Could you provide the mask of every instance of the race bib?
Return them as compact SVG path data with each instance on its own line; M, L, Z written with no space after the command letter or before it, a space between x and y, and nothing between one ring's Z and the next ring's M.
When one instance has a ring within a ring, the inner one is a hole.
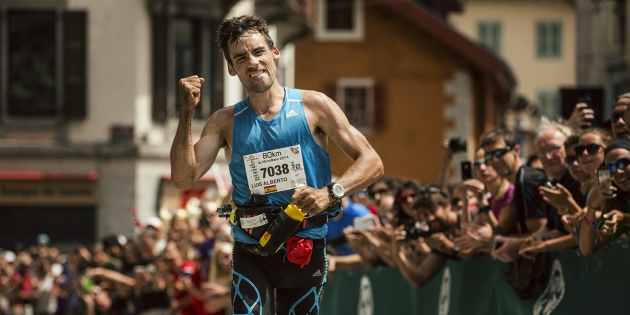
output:
M293 146L247 155L244 156L245 165L249 188L252 194L259 194L261 195L289 190L306 185L306 178L300 145Z

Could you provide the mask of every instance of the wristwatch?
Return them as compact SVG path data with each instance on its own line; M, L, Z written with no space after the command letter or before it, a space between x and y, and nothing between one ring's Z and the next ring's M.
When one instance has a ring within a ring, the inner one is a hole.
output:
M332 196L337 200L335 201L340 201L340 199L344 197L345 191L344 187L340 184L333 182L332 182L327 185L327 186L330 191Z

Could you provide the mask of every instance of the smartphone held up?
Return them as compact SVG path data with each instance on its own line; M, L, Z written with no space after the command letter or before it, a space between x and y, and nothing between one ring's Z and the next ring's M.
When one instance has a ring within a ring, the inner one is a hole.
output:
M466 160L467 161L462 161L460 165L461 171L461 177L462 181L468 180L473 178L472 173L472 164L471 162Z
M607 179L611 177L611 173L609 168L607 167L600 167L597 171L598 183L600 184ZM605 193L606 196L610 196L614 193L610 190L607 190ZM612 183L610 182L606 185L606 189L610 187Z

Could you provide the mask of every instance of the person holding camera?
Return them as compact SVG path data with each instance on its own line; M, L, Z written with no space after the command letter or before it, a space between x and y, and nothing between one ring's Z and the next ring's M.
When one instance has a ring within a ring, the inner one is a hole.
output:
M455 240L457 246L461 249L469 250L473 253L490 253L493 235L513 235L518 233L515 227L516 221L516 214L512 203L514 196L514 186L505 178L501 176L485 161L483 148L478 148L475 154L474 166L475 178L459 183L454 190L454 195L464 201L464 209L474 207L476 216L472 217L473 211L467 211L462 214L462 235Z
M593 254L600 250L611 241L615 241L629 229L625 226L620 226L616 224L620 219L619 213L630 213L628 202L630 198L630 182L627 174L630 170L630 140L619 139L610 143L604 150L605 166L610 173L611 177L599 181L595 186L588 201L587 208L580 231L580 249L583 255L588 256Z
M424 285L436 275L449 259L457 259L470 257L468 253L459 251L452 240L459 235L459 215L453 211L448 194L436 186L428 186L421 189L414 197L411 204L412 214L416 221L427 223L429 230L423 233L424 238L416 236L419 245L414 250L422 250L424 244L430 248L430 253L418 264L412 262L408 258L409 247L405 246L409 229L399 228L389 242L394 261L403 276L413 287L418 288Z
M467 151L467 143L463 138L459 137L452 138L443 140L443 158L442 165L436 185L442 189L448 189L448 176L454 154L465 152Z

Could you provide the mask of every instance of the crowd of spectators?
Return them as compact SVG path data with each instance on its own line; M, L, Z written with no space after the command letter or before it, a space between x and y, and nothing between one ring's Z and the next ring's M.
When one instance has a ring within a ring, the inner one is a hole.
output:
M531 272L544 258L546 251L575 247L585 256L604 252L610 243L626 240L630 218L630 128L626 123L629 119L630 94L623 94L615 100L610 128L590 126L594 111L579 103L568 121L542 121L535 140L535 153L524 159L522 148L513 132L499 128L483 134L474 153L472 177L454 183L447 181L454 154L461 152L445 140L442 171L435 183L426 183L410 178L384 176L365 190L353 194L343 199L344 211L328 221L328 277L334 277L335 272L357 268L391 267L399 269L403 277L414 287L422 286L438 273L448 260L468 259L478 255L488 255L509 265L505 277L522 299L532 298L539 281L538 275ZM9 251L0 252L0 315L103 314L121 315L194 314L230 314L231 261L233 244L229 221L219 217L215 209L200 202L201 216L194 216L180 208L166 223L156 217L148 219L135 236L111 235L88 247L80 245L67 254L48 246L49 241L45 235L40 235L38 245L16 253Z
M414 179L385 176L365 190L348 197L345 203L363 205L363 209L356 209L349 214L357 217L330 219L339 222L329 234L329 270L334 278L334 271L382 266L398 268L405 279L414 287L420 287L437 274L449 259L467 259L477 255L488 255L507 264L506 279L521 299L531 299L543 277L532 270L540 270L548 251L569 248L579 250L583 256L595 255L602 256L611 243L626 240L630 218L630 129L626 123L630 118L626 110L630 104L630 93L620 95L613 105L610 127L592 126L594 110L579 102L569 120L550 121L543 117L536 132L533 154L526 155L514 132L499 128L484 133L474 151L473 176L456 182L447 182L454 154L458 154L449 140L445 140L442 172L435 183L423 183Z
M148 315L177 314L188 315L209 314L214 315L231 314L230 284L233 241L230 232L229 221L219 217L216 211L201 204L201 216L192 216L190 212L180 208L168 222L155 217L148 219L135 236L111 235L88 247L79 244L68 255L51 246L45 234L40 235L38 245L16 253L7 250L0 253L0 314L21 315L75 315Z

